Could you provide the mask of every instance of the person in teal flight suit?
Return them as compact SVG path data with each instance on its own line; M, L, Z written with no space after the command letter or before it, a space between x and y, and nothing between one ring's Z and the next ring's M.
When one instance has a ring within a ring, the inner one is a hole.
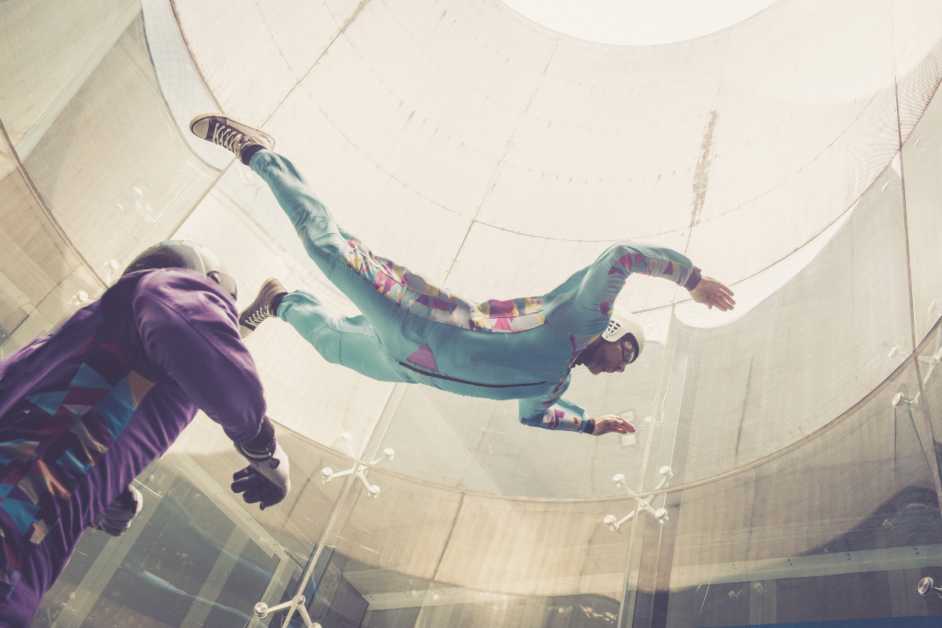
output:
M570 385L572 368L584 364L592 374L620 372L639 356L644 344L643 330L636 318L612 319L613 304L627 277L634 272L668 279L687 289L695 301L725 311L734 307L733 292L721 283L703 275L684 255L667 248L623 240L609 247L592 265L579 271L547 295L502 301L472 302L433 285L411 271L371 252L363 243L337 225L327 208L318 200L290 161L272 151L275 142L268 134L216 113L194 117L189 128L197 136L230 150L266 182L294 226L308 254L332 283L354 303L362 315L347 317L337 314L307 291L287 292L275 278L264 283L256 300L239 315L245 336L267 318L278 317L293 326L325 359L380 381L419 383L463 395L502 400L518 399L520 422L530 426L598 435L635 431L624 418L612 415L591 419L582 408L562 397Z

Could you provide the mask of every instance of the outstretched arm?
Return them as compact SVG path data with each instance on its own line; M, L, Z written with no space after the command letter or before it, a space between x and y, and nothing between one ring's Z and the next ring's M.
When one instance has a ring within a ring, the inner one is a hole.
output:
M735 302L732 291L717 280L701 275L701 271L685 256L669 248L643 244L626 240L611 246L590 266L583 271L576 299L586 323L586 329L582 329L581 334L599 334L611 317L614 302L629 275L636 273L667 279L687 289L695 302L718 308L723 311L733 309ZM572 279L578 279L579 273Z
M561 397L570 384L570 376L566 376L548 396L519 400L519 421L525 425L544 429L592 434L598 436L613 432L624 434L635 431L634 427L627 421L621 417L613 415L607 415L594 419L586 417L585 409Z
M626 240L611 246L590 266L585 271L578 288L576 302L591 329L582 329L581 333L595 334L601 333L611 316L614 302L629 275L638 273L667 279L690 290L694 289L701 280L700 271L683 255L668 248L643 244Z

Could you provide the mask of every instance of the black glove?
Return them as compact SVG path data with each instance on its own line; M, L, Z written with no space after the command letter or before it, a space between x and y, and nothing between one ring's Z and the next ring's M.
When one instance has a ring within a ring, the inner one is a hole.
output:
M241 493L245 502L250 504L259 503L262 510L269 506L279 503L285 498L290 487L290 481L284 487L277 484L265 476L255 466L251 465L233 474L233 482L231 486L232 492Z
M143 496L137 489L129 485L105 510L98 515L89 527L94 530L101 530L112 536L120 536L128 530L133 520L140 512L143 506Z
M262 510L283 501L290 489L289 464L287 456L274 437L274 429L267 417L265 417L258 437L246 443L235 443L236 449L252 463L233 475L232 492L241 493L246 504L259 503Z

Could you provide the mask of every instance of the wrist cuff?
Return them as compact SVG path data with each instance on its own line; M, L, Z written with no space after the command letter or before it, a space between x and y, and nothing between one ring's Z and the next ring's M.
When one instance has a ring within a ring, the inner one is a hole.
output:
M595 424L595 419L588 419L586 427L583 433L591 435L594 434Z
M684 288L691 292L699 283L701 279L701 270L697 267L693 267L691 272L684 285Z
M238 447L245 457L266 459L270 458L274 451L275 447L275 431L273 426L267 416L262 419L259 432L257 436L250 440L242 443L237 443Z

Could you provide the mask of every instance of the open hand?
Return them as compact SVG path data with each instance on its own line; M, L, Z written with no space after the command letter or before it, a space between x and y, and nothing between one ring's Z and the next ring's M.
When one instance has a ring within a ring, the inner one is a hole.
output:
M695 302L707 305L711 310L714 306L723 311L733 310L736 301L732 298L734 293L727 287L715 279L703 275L696 287L690 291L691 296Z
M623 418L616 415L605 415L596 419L593 435L598 436L613 432L623 434L628 433L632 433L636 431L633 425Z

